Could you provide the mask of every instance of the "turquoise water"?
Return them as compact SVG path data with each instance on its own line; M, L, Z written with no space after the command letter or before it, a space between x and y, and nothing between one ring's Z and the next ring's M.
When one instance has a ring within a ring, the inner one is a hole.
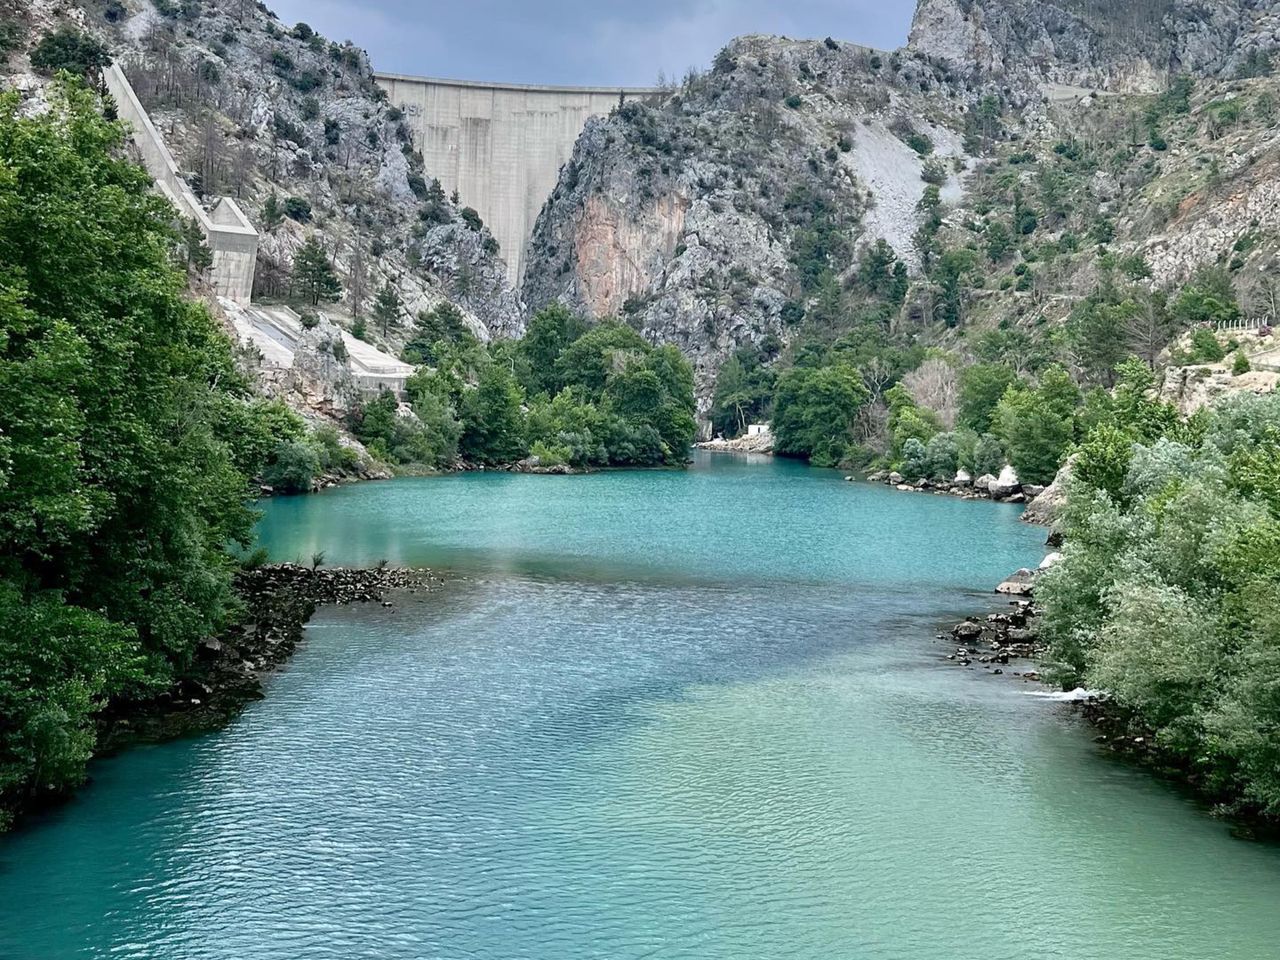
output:
M0 842L0 959L93 957L270 960L321 958L801 960L1266 960L1280 941L1280 854L1236 839L1175 792L1101 756L1065 707L1027 695L1025 687L945 664L932 637L938 620L998 603L987 591L1008 570L1040 559L1043 532L1018 524L1014 508L897 493L789 464L720 457L684 473L611 473L571 479L495 475L395 481L270 502L260 532L279 560L325 552L328 563L427 563L456 571L444 589L380 607L323 610L294 661L232 727L213 736L132 751L94 766L94 783L74 802Z

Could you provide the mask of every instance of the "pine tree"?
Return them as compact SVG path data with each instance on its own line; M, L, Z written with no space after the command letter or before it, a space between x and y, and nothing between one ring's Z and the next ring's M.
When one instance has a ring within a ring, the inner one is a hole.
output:
M401 299L396 289L388 282L383 285L374 301L373 310L373 316L379 325L384 339L387 335L389 326L398 325L403 305Z
M276 194L272 193L268 197L262 208L261 221L263 228L268 232L273 232L282 223L284 216L283 211Z
M310 304L317 305L323 302L332 302L341 298L342 286L335 273L329 257L317 239L312 235L299 249L294 257L293 278Z

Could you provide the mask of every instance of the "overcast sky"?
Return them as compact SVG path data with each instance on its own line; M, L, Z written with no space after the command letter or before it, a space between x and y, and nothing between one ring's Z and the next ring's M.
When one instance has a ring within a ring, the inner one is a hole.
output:
M737 34L760 33L817 38L828 36L892 50L904 43L915 0L570 0L267 0L286 25L303 20L332 40L350 40L369 51L377 70L458 79L585 85L652 85L661 70L668 76L682 75L689 66L707 67L716 51Z

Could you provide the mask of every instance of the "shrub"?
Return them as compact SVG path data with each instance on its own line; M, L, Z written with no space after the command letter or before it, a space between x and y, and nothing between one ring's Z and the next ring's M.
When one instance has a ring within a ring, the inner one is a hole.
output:
M916 438L911 436L903 445L901 472L906 479L913 481L929 475L929 460L926 445Z
M321 470L320 453L313 444L305 440L288 440L282 442L273 453L271 460L263 471L263 480L280 493L303 493L311 491L316 476Z
M973 461L973 473L975 478L988 474L998 475L1006 464L1006 459L1003 447L998 438L987 432L981 436L974 448Z
M310 222L312 218L312 207L309 201L303 198L295 196L290 196L285 199L283 206L283 211L286 216L300 223L305 224Z
M930 158L923 163L921 176L924 182L941 186L945 184L948 178L948 174L945 165L939 160L935 158Z
M904 137L904 142L913 150L922 157L927 156L932 153L934 149L934 145L931 139L926 135L917 131L912 131Z
M111 63L111 58L105 47L95 38L71 27L62 27L43 36L31 53L31 64L35 69L48 73L56 73L64 70L79 76L86 76L100 71Z
M1191 349L1190 358L1193 362L1204 363L1216 363L1222 361L1225 356L1224 348L1212 330L1205 327L1199 327L1191 334Z

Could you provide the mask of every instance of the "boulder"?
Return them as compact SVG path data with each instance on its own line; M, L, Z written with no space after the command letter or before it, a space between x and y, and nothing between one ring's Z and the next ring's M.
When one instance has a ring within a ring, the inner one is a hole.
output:
M1073 454L1059 470L1052 483L1030 502L1021 519L1026 522L1047 525L1053 522L1066 504L1068 486L1078 455Z
M866 479L870 482L875 483L882 483L887 481L889 477L888 472L882 470L869 474Z
M1063 556L1061 552L1052 552L1043 559L1039 567L1041 571L1049 569L1057 563L1062 560Z
M1006 499L1021 493L1021 484L1012 466L1006 465L997 478L988 482L987 487L988 493L995 499Z
M902 474L896 471L892 471L888 476L887 480L889 484L897 486L903 484L905 480Z
M1043 492L1045 488L1043 485L1027 484L1022 484L1021 491L1028 501L1033 500Z
M1014 596L1028 596L1032 594L1036 572L1023 567L1008 577L995 588L996 593Z
M983 495L989 495L989 488L991 484L995 482L997 478L990 474L983 474L974 481L974 490Z
M966 471L961 468L956 474L952 482L955 487L969 487L973 485L973 477Z

